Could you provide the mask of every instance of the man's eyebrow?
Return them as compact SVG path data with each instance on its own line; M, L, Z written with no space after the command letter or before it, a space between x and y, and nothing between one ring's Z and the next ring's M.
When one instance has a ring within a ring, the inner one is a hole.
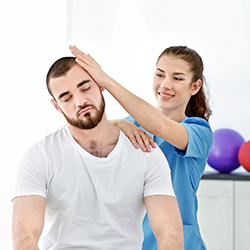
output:
M77 85L77 88L79 88L86 83L90 82L90 80L85 80L83 81Z

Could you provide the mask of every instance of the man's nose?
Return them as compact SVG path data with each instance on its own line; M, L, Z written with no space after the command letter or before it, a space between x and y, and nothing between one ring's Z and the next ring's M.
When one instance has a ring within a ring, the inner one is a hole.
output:
M76 107L78 107L82 106L87 103L87 99L84 97L80 96L76 96L76 102L75 103Z

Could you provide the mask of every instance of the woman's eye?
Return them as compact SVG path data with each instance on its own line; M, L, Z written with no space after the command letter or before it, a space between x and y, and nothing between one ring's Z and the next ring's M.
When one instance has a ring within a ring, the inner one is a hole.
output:
M174 79L178 81L183 80L181 78L175 77Z
M156 74L156 76L161 77L162 77L162 74Z

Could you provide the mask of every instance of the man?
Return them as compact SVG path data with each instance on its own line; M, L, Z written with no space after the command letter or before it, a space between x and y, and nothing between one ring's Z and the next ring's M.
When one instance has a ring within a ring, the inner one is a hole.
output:
M33 250L38 249L38 242L42 232L44 232L43 249L100 249L104 250L115 249L122 249L126 250L141 249L142 239L142 221L144 217L146 208L151 226L158 243L158 249L178 250L183 249L183 240L182 225L177 203L171 185L170 171L166 166L167 162L159 148L154 149L149 153L134 148L125 135L116 127L106 120L104 100L100 88L84 70L75 61L73 56L60 59L53 64L47 75L47 87L53 98L52 103L57 110L65 116L68 125L48 136L30 148L25 154L21 160L18 167L16 191L13 201L13 244L14 250Z

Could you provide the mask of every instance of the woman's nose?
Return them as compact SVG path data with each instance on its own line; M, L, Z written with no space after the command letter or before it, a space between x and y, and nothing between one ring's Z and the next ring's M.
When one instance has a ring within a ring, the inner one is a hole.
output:
M161 86L162 88L171 89L172 87L172 85L170 79L167 77L166 76L162 82L161 81Z

